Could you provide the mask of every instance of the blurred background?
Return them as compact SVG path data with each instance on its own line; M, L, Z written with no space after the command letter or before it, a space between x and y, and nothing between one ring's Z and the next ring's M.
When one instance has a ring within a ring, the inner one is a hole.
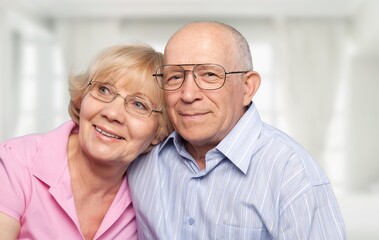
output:
M347 227L349 239L356 240L379 239L379 128L375 126L379 121L379 102L376 98L379 91L379 1L374 0L211 0L74 0L0 0L0 141L31 133L49 131L69 119L67 108L69 100L67 78L70 73L79 73L84 71L93 57L103 48L116 44L143 42L151 45L162 52L166 42L173 32L186 23L197 20L214 20L224 22L236 27L250 42L255 69L262 75L262 85L254 100L264 120L288 133L305 146L317 160L332 181Z

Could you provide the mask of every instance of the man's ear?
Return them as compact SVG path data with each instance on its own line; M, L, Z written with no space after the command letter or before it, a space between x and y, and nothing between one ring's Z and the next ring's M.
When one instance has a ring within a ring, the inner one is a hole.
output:
M256 93L260 85L261 81L260 75L257 72L253 71L249 71L251 72L246 73L243 80L244 82L244 106L248 106L250 103L253 97Z

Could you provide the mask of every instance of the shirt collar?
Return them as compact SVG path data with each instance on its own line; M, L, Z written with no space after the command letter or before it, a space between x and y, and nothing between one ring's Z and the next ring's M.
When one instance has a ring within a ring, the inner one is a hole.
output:
M178 153L186 157L190 158L189 154L185 149L185 147L183 141L184 141L182 137L175 131L168 136L166 140L159 145L159 152L166 146L170 146L174 145L175 148Z
M48 185L51 186L56 186L59 182L64 170L68 170L65 168L68 166L67 159L67 149L68 139L71 132L79 130L77 126L73 121L68 121L54 130L50 132L45 135L40 143L40 148L38 153L35 158L33 165L31 168L33 175L37 177Z
M256 142L261 132L262 126L263 124L255 106L252 102L243 116L225 138L216 146L216 150L222 153L226 157L237 167L244 173L246 174L248 168L250 164L250 160L255 151L252 150L252 147ZM187 153L184 148L181 136L176 132L172 132L169 136L159 147L159 152L167 145L175 144L174 145L178 153Z
M237 123L234 127L229 133L215 148L222 153L236 166L244 173L246 174L249 166L251 162L251 158L255 153L254 147L260 135L262 128L263 124L261 120L255 105L251 103L248 109L242 117Z

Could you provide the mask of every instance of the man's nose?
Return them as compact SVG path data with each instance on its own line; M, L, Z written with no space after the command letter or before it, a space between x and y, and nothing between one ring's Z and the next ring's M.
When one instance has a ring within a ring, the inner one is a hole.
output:
M198 85L196 81L196 76L194 75L192 70L185 70L185 78L183 84L181 88L182 94L182 100L185 102L192 102L200 98L200 95L201 89Z

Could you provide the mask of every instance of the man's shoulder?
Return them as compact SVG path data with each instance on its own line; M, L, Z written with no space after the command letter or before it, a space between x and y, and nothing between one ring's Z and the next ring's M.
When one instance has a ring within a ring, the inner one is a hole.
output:
M281 130L268 124L263 124L263 126L260 138L271 144L271 145L278 146L279 149L285 148L289 150L290 151L292 155L299 155L303 158L312 158L307 149L289 135Z
M317 161L307 149L302 145L286 133L276 128L269 125L265 124L262 134L267 138L267 142L271 142L271 144L276 146L277 151L284 149L288 152L288 160L287 158L284 171L290 172L298 170L299 167L304 169L304 173L312 184L316 185L321 184L329 183L329 180L326 176L323 170Z
M166 171L171 168L170 162L177 160L176 155L177 157L177 152L175 146L173 138L170 138L160 143L152 148L149 152L140 155L128 166L127 173L129 181L133 182L134 178L137 182L139 178L149 176L149 177L154 174L158 174L159 169Z
M160 143L152 148L149 152L141 154L130 164L127 171L128 171L128 176L130 175L134 175L138 172L144 172L149 171L149 168L154 167L157 163L158 165L158 156L161 149L163 143Z

